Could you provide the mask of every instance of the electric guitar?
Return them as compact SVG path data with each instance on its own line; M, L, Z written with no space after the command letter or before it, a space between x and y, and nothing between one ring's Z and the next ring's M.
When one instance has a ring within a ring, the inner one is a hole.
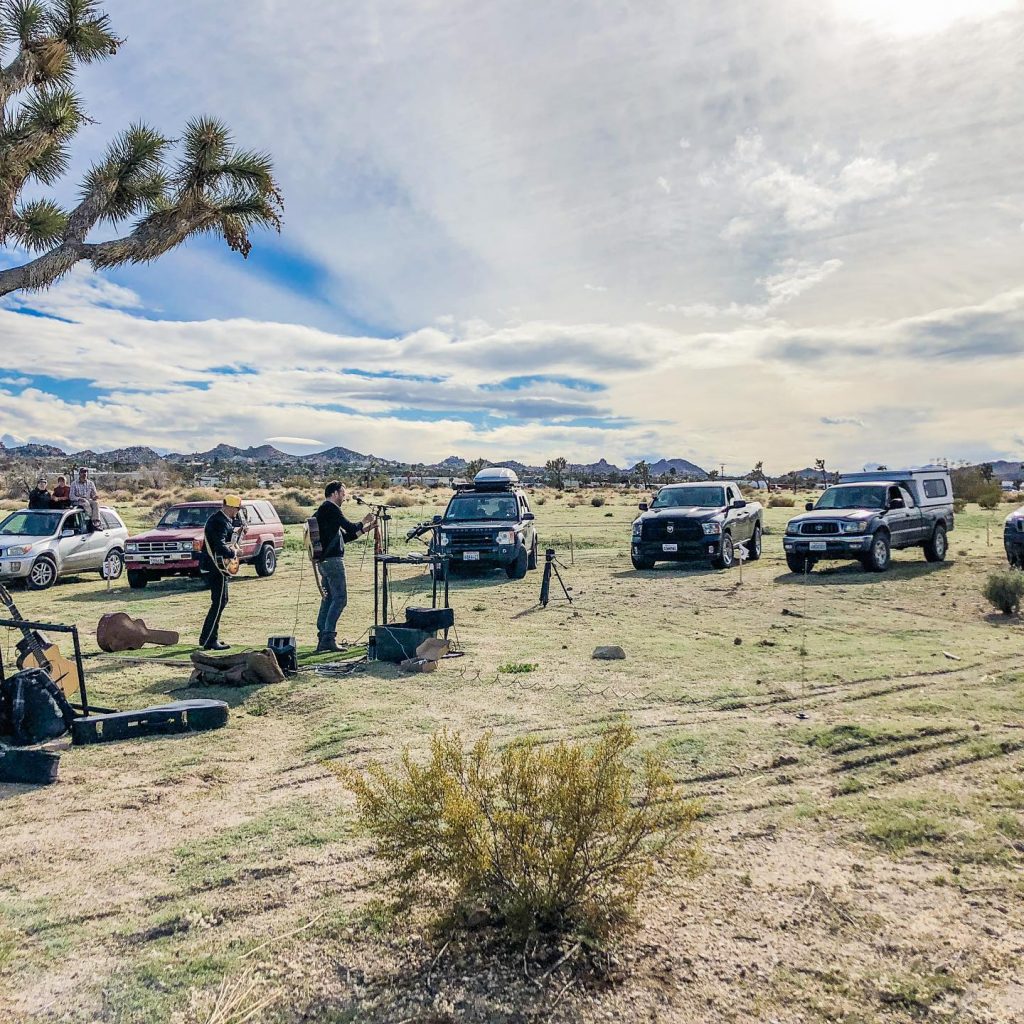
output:
M16 663L19 670L34 668L38 668L48 673L53 682L58 685L68 698L80 694L81 680L76 664L67 660L62 654L59 648L40 633L24 625L24 620L7 589L0 584L0 602L7 607L13 619L18 621L23 637L16 645L18 656Z

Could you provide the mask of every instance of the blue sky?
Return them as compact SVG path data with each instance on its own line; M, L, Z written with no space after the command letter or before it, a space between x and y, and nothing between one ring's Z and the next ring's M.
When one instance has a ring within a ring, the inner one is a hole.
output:
M0 301L0 434L96 449L137 442L174 450L288 437L425 462L451 455L620 461L675 455L744 472L759 458L777 472L824 457L835 465L1024 455L1018 381L1024 378L1024 189L1019 171L1024 95L1018 84L1024 13L1015 0L772 0L756 5L705 0L626 5L605 0L525 7L513 1L369 4L111 0L105 5L127 43L115 60L83 70L79 84L91 117L57 197L72 202L79 177L119 128L143 118L172 137L191 115L213 113L230 122L240 143L272 153L287 203L282 235L261 235L248 262L206 238L149 265L97 274L82 266L54 290Z

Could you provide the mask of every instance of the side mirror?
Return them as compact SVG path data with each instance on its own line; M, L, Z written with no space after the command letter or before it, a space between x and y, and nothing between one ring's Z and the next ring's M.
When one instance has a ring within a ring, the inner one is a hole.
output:
M814 510L814 503L809 501L805 503L805 510L809 512Z
M75 536L75 531L71 529L63 529L60 534L61 538L70 538Z
M440 515L434 515L432 518L432 523L435 525L440 525L443 521L443 517Z
M640 502L638 506L640 511L644 512L649 510L649 506L648 502Z
M731 506L734 509L741 509L746 507L747 503L744 499L734 499Z
M527 512L522 514L522 521L534 521L535 515L531 512Z
M894 498L889 501L888 506L889 510L903 509L907 506L902 498Z

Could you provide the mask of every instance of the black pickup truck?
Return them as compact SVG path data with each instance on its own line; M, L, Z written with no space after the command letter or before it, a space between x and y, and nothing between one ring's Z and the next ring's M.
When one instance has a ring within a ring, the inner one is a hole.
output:
M1004 546L1008 560L1011 565L1024 569L1024 506L1009 515L1004 523Z
M641 515L634 521L632 529L631 557L634 568L641 570L651 569L658 561L681 561L707 560L716 568L730 568L739 557L737 546L743 544L749 560L757 560L761 556L763 528L763 508L759 502L746 502L737 483L726 481L713 482L672 484L662 487L649 505L645 502L640 504Z

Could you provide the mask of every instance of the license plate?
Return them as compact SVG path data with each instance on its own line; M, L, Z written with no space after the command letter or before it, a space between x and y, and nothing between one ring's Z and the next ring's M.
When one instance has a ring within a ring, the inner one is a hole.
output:
M478 561L480 558L480 553L476 551L464 551L463 554L463 559L469 561Z
M678 552L678 544L674 543L663 543L662 548L663 552L674 553Z
M827 551L827 542L823 541L811 541L808 548L812 551Z

